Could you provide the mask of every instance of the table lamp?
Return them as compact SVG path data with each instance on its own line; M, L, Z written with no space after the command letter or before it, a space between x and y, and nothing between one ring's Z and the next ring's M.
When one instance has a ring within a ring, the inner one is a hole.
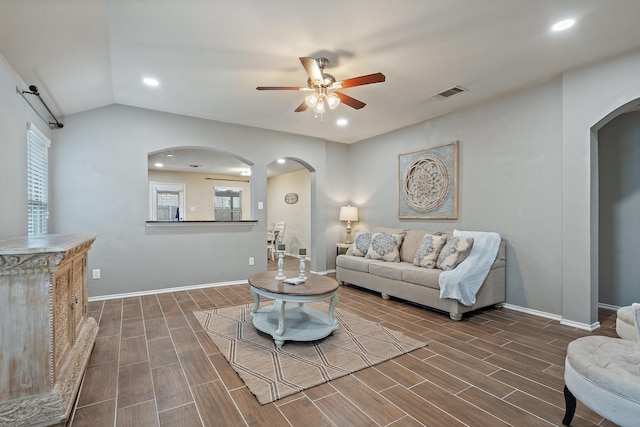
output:
M353 207L349 206L340 208L340 218L339 216L340 221L347 221L346 232L346 238L345 243L352 243L351 236L351 221L358 221L358 207Z

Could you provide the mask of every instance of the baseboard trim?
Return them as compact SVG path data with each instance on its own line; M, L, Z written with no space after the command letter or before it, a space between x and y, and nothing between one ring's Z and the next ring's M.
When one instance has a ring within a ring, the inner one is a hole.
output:
M206 288L233 285L248 284L247 280L241 280L239 281L233 281L212 283L206 284L192 285L180 287L167 288L144 291L99 296L93 297L89 297L88 300L90 302L132 297L142 296L166 293L192 290Z
M598 306L600 308L615 311L622 307L620 306L614 305L602 303L599 303Z
M505 303L504 308L510 309L516 311L541 317L551 319L551 320L562 321L562 316L533 309L528 308L511 304Z
M590 325L565 319L563 319L560 323L563 325L572 327L592 332L593 331L601 327L600 323L599 321L594 323Z
M557 321L562 325L591 332L601 327L600 322L596 322L590 325L565 319L560 315L544 312L528 308L505 303L504 308L529 314Z

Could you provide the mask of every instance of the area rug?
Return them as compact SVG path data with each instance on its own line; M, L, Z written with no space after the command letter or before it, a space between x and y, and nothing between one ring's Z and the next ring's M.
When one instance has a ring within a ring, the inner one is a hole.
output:
M221 352L261 404L266 404L306 389L349 374L425 346L426 344L367 320L338 307L333 312L340 328L331 335L318 341L306 342L286 341L281 350L277 349L271 336L258 331L252 326L251 315L252 303L193 313ZM327 312L327 303L310 303L310 307Z

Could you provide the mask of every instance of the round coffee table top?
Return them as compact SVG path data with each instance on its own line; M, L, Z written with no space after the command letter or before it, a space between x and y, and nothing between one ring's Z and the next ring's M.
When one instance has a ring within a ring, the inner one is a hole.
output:
M266 272L258 273L251 276L248 280L249 284L254 287L269 292L279 294L307 296L317 295L321 295L336 291L339 285L336 280L326 276L309 273L305 282L297 285L292 285L286 284L281 280L276 280L273 278L277 275L277 271L268 271ZM300 272L291 270L282 272L288 278L297 278Z

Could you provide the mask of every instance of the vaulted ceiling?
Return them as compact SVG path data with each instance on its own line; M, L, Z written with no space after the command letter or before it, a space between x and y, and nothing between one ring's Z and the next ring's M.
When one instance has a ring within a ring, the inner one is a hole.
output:
M450 112L557 76L564 71L640 48L640 0L324 0L320 2L288 0L0 0L0 51L27 85L37 85L41 94L57 114L68 115L115 103L351 143ZM325 70L340 80L381 71L386 77L386 82L347 89L343 92L368 104L358 111L344 105L315 119L313 111L294 112L306 93L294 91L256 91L256 86L306 86L307 75L298 58L304 56L329 58L331 66ZM576 18L575 27L563 32L551 32L550 25L565 18ZM431 96L458 84L467 91L443 100ZM160 80L156 88L143 85L142 78L149 76ZM336 118L347 118L350 124L343 127L335 125Z

